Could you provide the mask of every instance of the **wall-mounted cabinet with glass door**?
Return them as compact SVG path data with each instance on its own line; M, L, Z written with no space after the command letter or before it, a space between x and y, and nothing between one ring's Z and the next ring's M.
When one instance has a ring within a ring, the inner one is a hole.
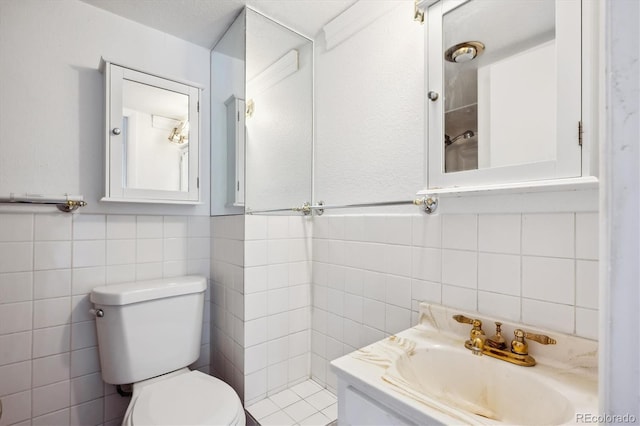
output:
M583 149L581 135L583 121L582 4L580 0L441 0L427 9L428 85L428 189L433 190L471 186L485 186L581 177L590 171L583 167Z

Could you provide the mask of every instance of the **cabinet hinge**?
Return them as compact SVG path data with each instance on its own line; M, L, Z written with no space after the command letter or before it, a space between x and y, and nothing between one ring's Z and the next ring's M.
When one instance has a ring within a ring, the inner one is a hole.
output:
M578 140L579 146L582 146L583 144L583 126L582 121L579 121L578 124Z
M199 177L197 177L196 182L197 188L199 188Z
M240 183L238 180L237 185L237 191L239 191L240 187Z
M199 105L199 100L197 103L197 112L201 111L200 110Z
M237 115L237 120L239 123L240 119L240 113L238 110Z

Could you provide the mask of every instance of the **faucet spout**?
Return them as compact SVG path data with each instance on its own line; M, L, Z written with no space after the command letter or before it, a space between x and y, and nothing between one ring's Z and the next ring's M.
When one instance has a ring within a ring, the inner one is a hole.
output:
M483 354L485 343L485 339L483 335L477 335L469 340L470 344L470 349L474 355L480 356L484 355Z

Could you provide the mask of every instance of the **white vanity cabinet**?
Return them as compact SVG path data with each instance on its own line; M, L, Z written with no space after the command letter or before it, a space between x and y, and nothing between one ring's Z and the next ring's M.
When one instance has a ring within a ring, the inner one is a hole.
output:
M360 390L347 380L339 377L338 382L338 426L365 425L408 425L412 426L420 424L410 419L384 404L375 399L374 395L368 395ZM438 425L443 423L437 422L434 418L430 425Z

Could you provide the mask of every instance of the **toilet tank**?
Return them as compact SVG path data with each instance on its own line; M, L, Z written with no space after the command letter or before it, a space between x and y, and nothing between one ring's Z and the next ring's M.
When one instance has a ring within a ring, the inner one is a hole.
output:
M102 377L105 382L113 384L122 384L133 383L173 371L188 366L198 359L200 351L206 279L198 276L179 277L126 283L97 287L92 290L90 298L96 310L102 310L103 315L96 315L96 324Z

